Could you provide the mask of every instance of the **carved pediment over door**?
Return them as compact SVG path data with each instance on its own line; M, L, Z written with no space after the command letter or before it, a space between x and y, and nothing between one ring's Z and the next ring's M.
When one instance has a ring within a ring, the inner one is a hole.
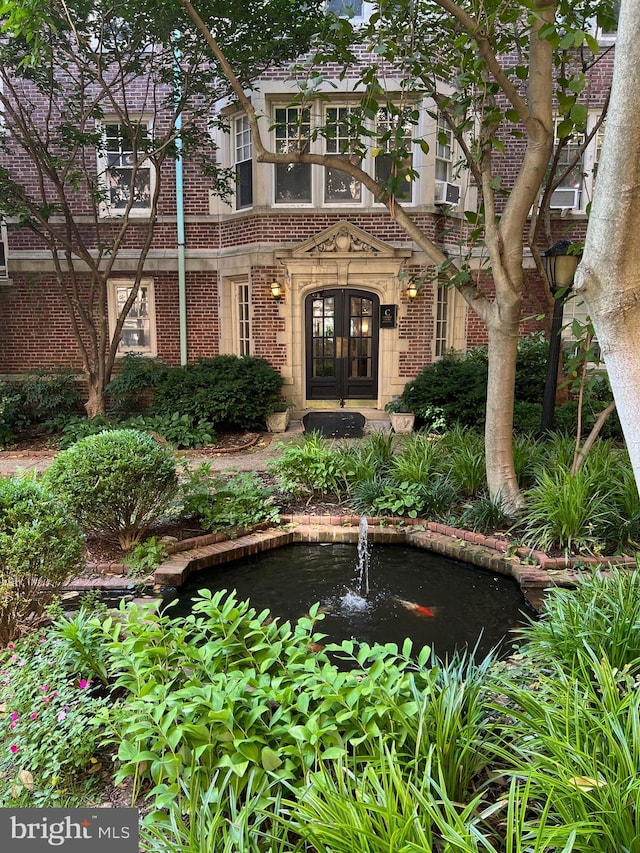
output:
M291 249L278 251L275 256L286 268L288 276L326 275L337 274L340 284L346 284L346 278L356 275L360 278L364 275L379 276L397 276L402 265L413 252L408 248L395 248L360 228L347 221L342 221L305 240Z

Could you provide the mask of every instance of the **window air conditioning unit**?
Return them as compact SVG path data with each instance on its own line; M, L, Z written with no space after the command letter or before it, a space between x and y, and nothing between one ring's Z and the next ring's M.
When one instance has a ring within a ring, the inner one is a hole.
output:
M572 187L558 187L552 194L550 200L550 210L557 210L578 209L580 205L580 190Z
M453 206L458 204L460 200L460 188L457 184L446 181L441 181L435 180L434 204L439 205L449 205Z

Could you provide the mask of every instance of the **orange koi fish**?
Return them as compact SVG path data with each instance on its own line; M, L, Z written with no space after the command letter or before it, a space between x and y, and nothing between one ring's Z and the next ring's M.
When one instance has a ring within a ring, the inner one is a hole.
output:
M421 616L429 618L435 616L437 612L437 608L420 605L420 604L403 599L394 596L394 600L404 608Z

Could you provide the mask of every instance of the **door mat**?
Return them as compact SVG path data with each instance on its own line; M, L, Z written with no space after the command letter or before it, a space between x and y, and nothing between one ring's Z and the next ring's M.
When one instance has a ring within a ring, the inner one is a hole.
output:
M365 417L359 413L354 413L342 412L309 412L303 418L303 425L306 433L319 432L324 438L363 438L363 428L365 424Z

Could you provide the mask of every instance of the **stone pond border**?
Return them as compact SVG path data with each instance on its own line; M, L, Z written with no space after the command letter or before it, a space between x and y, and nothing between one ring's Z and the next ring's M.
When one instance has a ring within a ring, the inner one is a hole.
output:
M635 558L607 558L585 557L574 559L551 557L541 552L515 546L507 540L417 519L368 517L368 540L373 544L403 544L420 548L468 563L493 573L511 577L518 583L526 600L536 609L540 608L546 589L556 586L569 587L575 586L580 569L617 566L635 566ZM361 516L295 515L282 517L278 527L268 524L257 525L248 531L237 531L235 535L219 532L168 544L170 555L153 573L153 590L147 586L148 592L160 593L164 590L181 586L191 575L202 570L294 543L357 543ZM120 564L90 564L88 570L99 577L79 579L69 585L68 589L140 587L134 580L123 583L124 566Z

